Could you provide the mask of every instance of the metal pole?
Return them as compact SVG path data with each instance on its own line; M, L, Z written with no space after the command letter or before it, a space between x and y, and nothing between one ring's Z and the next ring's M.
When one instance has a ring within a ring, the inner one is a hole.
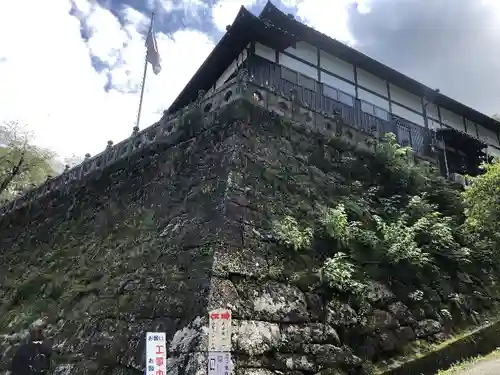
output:
M139 106L138 110L136 123L136 127L139 128L140 119L142 107L144 91L145 84L147 71L148 62L147 59L147 50L146 52L144 70L142 79L141 84L141 90ZM150 33L152 32L153 20L155 14L153 12L151 17L151 21L149 30L148 31L147 37L148 39Z

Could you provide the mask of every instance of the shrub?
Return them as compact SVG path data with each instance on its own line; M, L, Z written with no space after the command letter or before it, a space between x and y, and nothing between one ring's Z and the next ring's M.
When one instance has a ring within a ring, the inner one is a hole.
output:
M497 160L494 164L483 164L484 173L476 177L469 177L471 184L462 194L465 203L466 223L469 230L494 234L500 233L500 161Z
M405 261L414 266L422 267L430 262L429 254L425 252L420 248L415 240L415 229L407 225L404 217L399 218L398 220L392 223L385 223L380 217L376 217L377 224L377 228L382 238L381 245L385 250L384 254L391 263L396 264Z
M306 248L310 246L313 235L313 229L309 227L301 228L296 219L291 216L286 216L282 219L273 221L272 226L273 233L278 241L282 244L297 251L298 250Z
M352 238L352 234L347 214L345 208L343 204L339 204L336 208L320 207L319 210L320 214L319 221L323 228L326 234L331 238L337 240L340 245L344 246L348 245Z
M331 287L341 292L348 292L356 294L363 292L364 285L355 279L356 269L353 263L350 262L347 255L342 252L338 252L333 257L326 260L322 269L323 280Z

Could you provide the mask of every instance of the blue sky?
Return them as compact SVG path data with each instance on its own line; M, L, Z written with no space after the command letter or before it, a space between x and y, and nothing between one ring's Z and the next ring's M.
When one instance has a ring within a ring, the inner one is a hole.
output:
M17 0L0 2L0 121L17 120L33 132L36 143L54 150L63 158L72 155L96 154L104 149L108 140L118 142L131 134L136 115L145 53L144 43L151 11L156 10L156 37L162 61L162 72L156 76L149 71L145 91L141 129L157 121L211 51L242 4L257 15L266 2L260 0ZM336 38L433 87L488 114L500 112L500 1L488 0L327 0L274 0L275 5L329 36Z

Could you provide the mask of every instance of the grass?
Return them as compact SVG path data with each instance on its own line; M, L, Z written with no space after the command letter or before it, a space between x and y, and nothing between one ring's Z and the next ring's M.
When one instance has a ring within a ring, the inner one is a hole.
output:
M461 362L458 362L448 369L443 371L439 371L436 375L448 375L457 374L465 371L470 368L474 365L481 362L494 359L500 359L500 347L493 352L485 356L480 356L471 358Z
M480 330L484 329L487 327L498 323L499 319L500 313L496 308L495 310L483 316L483 323L478 326L468 328L461 331L450 337L446 340L439 343L430 343L422 340L418 340L411 343L405 348L405 354L401 356L392 358L390 360L375 364L373 367L373 373L376 375L384 374L390 370L405 365L405 363L414 361L431 354L433 352L437 352L456 342L464 339ZM452 368L463 365L473 360L471 359L464 362L459 362L455 365ZM440 372L435 375L444 375L453 374L453 372ZM495 353L497 353L500 359L500 348ZM475 360L479 360L487 357L479 357ZM445 371L451 371L451 368L450 369Z

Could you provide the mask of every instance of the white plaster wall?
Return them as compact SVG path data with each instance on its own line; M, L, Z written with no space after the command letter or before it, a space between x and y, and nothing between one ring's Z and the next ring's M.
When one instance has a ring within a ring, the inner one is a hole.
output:
M426 110L428 118L432 118L436 120L439 120L439 114L437 105L433 103L428 103L426 107Z
M430 129L440 129L441 127L440 122L431 118L428 118L428 124Z
M233 61L230 65L224 72L217 80L215 85L215 89L216 89L225 83L228 78L236 71L238 66L239 66L246 60L247 56L247 52L248 51L244 50L239 55L236 60Z
M384 96L384 97L388 97L387 85L386 81L378 77L359 68L357 68L357 79L358 85Z
M279 63L284 66L307 76L316 80L318 79L318 72L317 68L309 66L309 65L301 62L297 60L281 53L279 55Z
M422 113L423 109L422 105L421 98L390 83L390 91L391 101L394 101L407 107Z
M490 130L478 125L478 129L479 137L482 141L488 144L493 145L498 147L499 145L498 137L497 137L496 133Z
M325 83L325 84L344 92L353 96L355 96L355 86L326 73L322 72L320 72L320 82Z
M259 43L255 43L255 54L268 60L274 62L276 62L276 51L273 49Z
M392 103L392 113L396 115L412 122L419 125L424 126L424 120L423 116L415 113L407 109L396 104Z
M463 132L465 132L465 130L462 117L446 109L441 107L440 110L442 123L452 127Z
M389 101L371 93L364 90L360 88L358 88L358 98L367 102L383 109L387 111L389 111Z
M311 45L304 42L298 42L295 47L288 47L285 51L299 58L315 65L317 65L317 48Z
M362 101L361 102L361 111L368 113L373 115L374 109L373 105L369 103Z
M488 155L493 157L498 158L500 159L500 150L495 148L491 146L487 146L487 150L486 150Z
M346 62L342 60L323 51L320 51L320 67L339 76L349 80L349 81L354 82L354 69L353 65Z
M224 84L224 83L231 74L235 72L237 68L237 62L236 60L231 63L231 64L226 70L217 80L215 86L215 88L217 88Z
M476 125L476 124L471 121L467 119L466 120L466 133L474 137L475 138L477 138Z

